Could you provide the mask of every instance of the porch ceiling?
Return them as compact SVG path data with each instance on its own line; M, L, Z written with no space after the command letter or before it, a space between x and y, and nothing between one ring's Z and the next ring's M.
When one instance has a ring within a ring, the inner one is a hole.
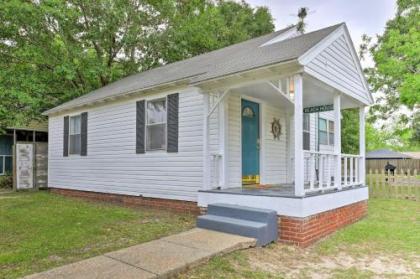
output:
M280 108L293 111L293 103L288 99L281 93L277 91L266 81L264 82L258 83L246 86L239 88L232 89L231 94L239 94L246 97L254 98L273 105Z
M339 91L333 87L322 82L308 75L304 75L303 80L303 107L309 107L322 105L333 104L334 96L336 94L341 94L341 109L354 108L363 105L360 101L354 99L348 95Z

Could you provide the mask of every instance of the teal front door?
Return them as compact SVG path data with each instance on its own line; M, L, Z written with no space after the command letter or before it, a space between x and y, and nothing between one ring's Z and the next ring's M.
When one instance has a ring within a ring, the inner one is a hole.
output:
M259 183L260 172L259 159L260 138L259 117L259 104L257 103L246 100L242 100L241 107L242 117L242 180L243 184L255 184Z

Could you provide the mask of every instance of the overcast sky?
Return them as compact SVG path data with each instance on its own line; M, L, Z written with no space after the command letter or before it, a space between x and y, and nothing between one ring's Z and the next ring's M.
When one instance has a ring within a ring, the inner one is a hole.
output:
M370 36L383 33L386 21L392 18L396 11L396 4L394 0L245 0L253 6L267 6L270 10L275 20L276 30L280 29L297 22L297 12L300 7L309 7L310 13L307 18L307 32L343 22L346 23L351 35L354 44L357 50L361 41L361 37L364 33Z

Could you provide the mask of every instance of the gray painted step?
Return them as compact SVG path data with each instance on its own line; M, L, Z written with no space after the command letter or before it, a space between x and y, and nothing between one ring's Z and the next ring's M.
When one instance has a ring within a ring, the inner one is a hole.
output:
M256 238L258 246L263 246L277 240L277 216L275 211L227 204L210 204L208 207L208 214L197 218L197 227L239 235Z
M213 204L208 204L208 214L242 219L260 222L268 222L273 219L277 219L277 215L275 211L264 209L236 205L219 203Z

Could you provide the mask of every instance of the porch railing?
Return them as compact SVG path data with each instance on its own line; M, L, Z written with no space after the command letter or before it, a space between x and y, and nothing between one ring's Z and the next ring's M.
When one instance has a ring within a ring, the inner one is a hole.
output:
M341 154L341 164L337 164L337 157L338 155L332 152L312 151L304 151L304 184L305 192L307 193L317 191L322 191L358 185L361 184L360 180L361 176L359 172L359 164L362 157L358 155L346 154ZM337 177L338 172L337 168L340 168L341 172L341 177Z

